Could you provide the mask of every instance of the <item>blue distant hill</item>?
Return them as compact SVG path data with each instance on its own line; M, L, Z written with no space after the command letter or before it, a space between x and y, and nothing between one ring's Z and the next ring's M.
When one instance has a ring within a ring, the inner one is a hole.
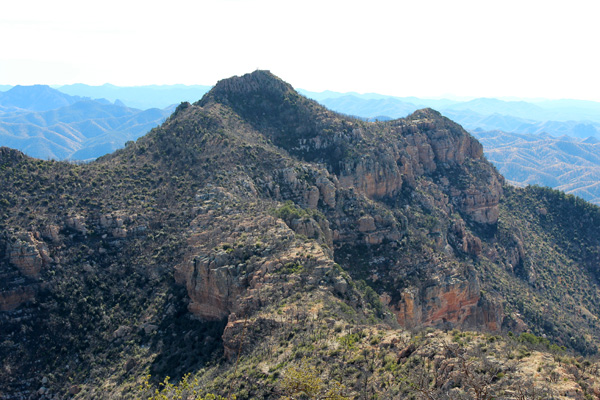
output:
M106 154L124 146L126 141L136 139L164 121L173 108L160 109L154 108L143 110L127 107L123 103L100 99L93 100L87 97L69 95L45 85L32 86L16 86L5 92L0 93L0 145L18 149L31 156L43 159L57 159L90 160Z
M0 94L0 105L7 109L37 111L45 111L67 106L84 99L81 97L68 95L45 85L22 86L18 85Z
M567 136L555 137L548 135L520 134L497 131L473 131L474 136L483 144L486 156L511 183L519 185L535 184L559 189L567 193L573 194L600 205L600 140L593 137L582 139Z
M121 87L108 84L100 86L91 86L83 84L74 84L57 87L57 89L64 93L75 96L82 96L94 98L104 98L114 102L117 100L130 107L141 109L158 108L165 108L173 105L177 105L185 101L194 102L200 99L212 86L194 85L189 86L183 85L155 85L141 86Z
M334 111L367 119L384 116L391 118L403 118L418 109L428 107L433 108L470 130L501 130L506 132L532 134L547 133L554 136L566 135L581 138L600 135L600 103L588 101L568 100L549 100L536 102L518 101L507 101L491 98L480 98L462 102L442 99L422 99L411 97L376 96L369 94L324 92L320 93L304 92L308 96L314 99Z

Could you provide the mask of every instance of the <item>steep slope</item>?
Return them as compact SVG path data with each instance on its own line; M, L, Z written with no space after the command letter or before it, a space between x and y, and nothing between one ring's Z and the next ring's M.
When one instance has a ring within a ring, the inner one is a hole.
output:
M2 327L0 384L4 397L136 397L134 388L148 370L161 381L165 375L181 377L185 372L196 372L204 388L224 394L235 392L239 398L282 398L278 377L284 366L292 366L305 357L326 377L346 384L349 392L366 396L369 390L397 398L405 373L411 373L425 357L453 359L456 366L470 353L448 346L452 340L463 342L458 331L453 336L431 329L425 342L403 330L429 328L476 329L493 333L529 331L584 353L595 353L599 339L600 291L597 285L599 208L550 192L502 188L503 179L484 158L481 145L458 125L427 108L404 119L371 123L336 114L297 94L291 86L265 70L221 81L197 104L182 103L162 126L131 143L124 149L84 165L30 159L15 150L2 149L0 154L0 322ZM483 375L499 390L516 390L516 366L491 360L499 369ZM469 398L476 390L446 369L436 389ZM511 380L499 378L499 372L511 374ZM499 340L481 334L482 342ZM502 345L492 351L502 358ZM585 390L597 384L591 380Z

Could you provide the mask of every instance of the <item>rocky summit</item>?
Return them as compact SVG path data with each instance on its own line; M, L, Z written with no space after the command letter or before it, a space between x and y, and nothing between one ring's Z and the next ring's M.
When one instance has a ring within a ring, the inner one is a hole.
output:
M401 120L369 122L337 114L298 94L291 86L265 70L221 81L196 104L182 103L163 125L114 153L87 164L36 160L10 149L0 148L0 398L153 398L154 387L167 392L173 385L153 386L167 376L182 382L179 389L239 398L395 398L460 399L591 398L600 394L599 367L592 359L600 342L600 209L572 196L539 187L520 189L505 185L504 179L484 157L481 144L458 125L431 109L420 110Z

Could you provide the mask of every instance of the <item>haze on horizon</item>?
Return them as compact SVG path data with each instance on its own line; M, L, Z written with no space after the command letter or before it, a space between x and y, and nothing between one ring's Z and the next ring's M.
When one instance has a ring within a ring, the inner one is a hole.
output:
M526 2L511 0L482 2L474 0L405 2L374 0L368 4L356 1L326 1L221 0L157 2L108 0L96 3L65 0L50 2L32 0L4 4L0 19L0 35L6 39L0 59L0 84L15 85L45 84L56 85L79 83L98 85L106 83L122 86L161 84L213 85L220 79L261 69L268 69L295 87L317 92L325 90L421 97L455 97L568 98L600 101L600 58L595 50L595 41L600 35L600 26L596 21L600 5L588 0L567 2L533 0Z

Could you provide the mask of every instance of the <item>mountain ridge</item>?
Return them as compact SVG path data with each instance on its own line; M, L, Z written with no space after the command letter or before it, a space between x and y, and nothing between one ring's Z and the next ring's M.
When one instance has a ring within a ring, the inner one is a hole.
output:
M24 86L18 85L5 92L0 92L0 105L12 107L16 109L22 109L36 111L46 111L62 107L71 105L78 101L83 100L81 97L68 95L51 88L47 85L40 85Z
M194 372L204 389L228 396L228 388L241 398L281 398L286 389L284 377L304 358L326 379L340 381L351 399L369 391L390 399L418 392L402 384L420 370L434 389L446 395L473 398L475 389L462 377L472 372L485 379L487 388L508 398L521 386L549 385L548 391L590 393L599 386L589 371L571 373L561 369L553 382L549 371L519 372L518 366L535 355L509 336L509 331L535 342L566 346L585 355L598 352L600 292L597 282L599 208L560 193L537 188L518 189L503 185L503 178L485 158L481 144L457 124L430 109L417 111L405 119L371 123L335 113L297 94L290 85L264 70L221 82L197 104L182 103L163 124L117 151L84 165L33 159L13 150L0 149L0 275L0 320L7 336L0 343L0 355L9 368L0 369L0 384L10 396L97 398L101 396L136 398L136 389L149 370L157 379ZM425 358L457 364L468 355L478 367L458 375L423 367ZM494 357L470 353L476 347Z
M517 102L513 101L509 102L496 99L477 99L466 102L457 102L449 104L439 104L427 99L418 99L414 102L408 102L401 98L389 97L378 99L361 98L345 95L326 99L319 99L320 102L334 111L366 118L386 116L390 118L399 118L404 117L418 108L431 107L436 109L446 116L456 121L469 130L501 130L513 133L549 133L555 136L566 134L570 136L581 137L596 136L600 130L600 122L597 117L600 106L596 102L597 108L592 107L579 109L575 108L571 111L565 110L557 112L550 108L543 108L536 103ZM523 103L526 107L515 106ZM550 101L545 104L556 104Z
M89 160L122 147L126 141L135 139L164 120L171 111L152 109L142 111L107 102L109 101L69 96L46 86L37 87L15 87L0 98L0 102L8 106L0 114L0 144L20 149L33 156L43 159L53 158L58 159ZM14 91L18 91L19 96L15 96ZM32 108L30 109L20 108L16 106ZM40 89L43 93L40 98Z

